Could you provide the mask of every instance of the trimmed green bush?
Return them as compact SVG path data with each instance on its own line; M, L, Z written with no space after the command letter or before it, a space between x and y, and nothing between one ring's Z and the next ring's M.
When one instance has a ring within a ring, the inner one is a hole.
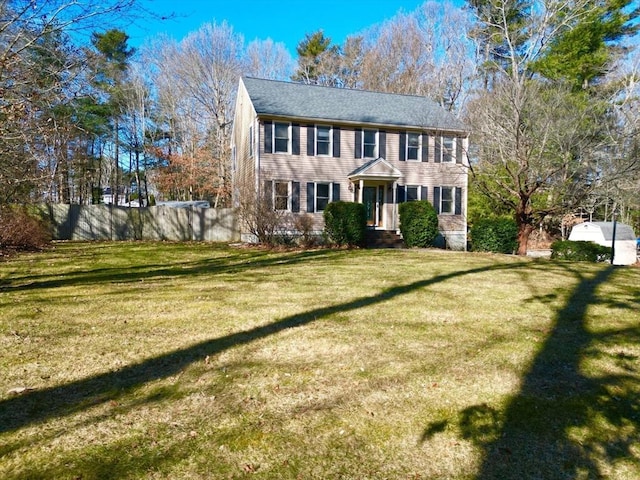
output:
M475 222L470 231L471 243L471 247L473 251L481 251L498 253L513 254L516 250L518 246L517 237L518 230L517 225L514 219L507 217L496 217L494 218L486 218Z
M551 246L552 251L551 258L554 259L574 261L602 262L606 262L611 260L612 251L611 247L604 246L588 241L575 241L566 240L554 242Z
M426 247L432 245L439 233L437 213L432 205L425 200L400 203L399 208L400 228L405 244L409 247Z
M330 242L342 246L362 246L365 240L366 226L366 216L365 205L352 202L337 201L328 204L323 214L325 223L324 232Z

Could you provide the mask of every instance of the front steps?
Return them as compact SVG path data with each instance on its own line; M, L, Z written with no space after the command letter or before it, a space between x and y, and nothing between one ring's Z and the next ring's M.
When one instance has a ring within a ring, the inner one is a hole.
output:
M371 229L366 231L365 244L366 248L404 248L405 246L401 237L393 231L383 230L375 230Z

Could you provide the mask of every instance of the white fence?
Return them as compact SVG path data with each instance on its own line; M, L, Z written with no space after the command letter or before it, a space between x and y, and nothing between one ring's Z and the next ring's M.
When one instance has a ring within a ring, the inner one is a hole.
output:
M53 235L55 240L152 240L224 242L235 241L240 238L235 211L231 209L221 209L190 207L184 208L175 208L164 206L133 208L109 205L72 205L57 204L41 206L42 215L48 219L53 227Z

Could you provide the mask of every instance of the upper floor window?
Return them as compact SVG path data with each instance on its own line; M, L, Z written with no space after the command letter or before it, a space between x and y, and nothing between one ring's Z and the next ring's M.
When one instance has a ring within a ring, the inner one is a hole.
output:
M420 160L420 149L421 147L420 134L416 133L407 133L407 144L406 148L407 148L406 156L407 160L411 160L418 161Z
M363 152L364 158L376 158L378 149L377 146L378 132L375 130L363 130Z
M330 156L332 153L331 138L332 140L331 130L331 126L316 126L316 155Z
M273 144L274 146L273 153L289 153L290 149L289 147L290 143L290 124L284 123L274 122L274 140Z
M252 157L253 155L253 126L250 126L249 129L249 137L248 141L249 141L248 149L249 153L249 157Z
M450 137L442 136L442 163L451 163L456 161L455 156L456 139L454 137Z

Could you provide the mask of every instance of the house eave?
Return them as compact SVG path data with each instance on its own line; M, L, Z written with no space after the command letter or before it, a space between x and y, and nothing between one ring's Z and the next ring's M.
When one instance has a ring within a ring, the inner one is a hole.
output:
M444 132L457 134L465 137L470 135L470 131L461 129L436 127L425 125L396 124L390 123L379 123L363 121L355 121L331 118L321 118L281 115L269 113L263 113L257 112L256 115L259 120L269 120L295 122L299 122L305 124L328 124L343 125L353 127L360 127L365 126L380 129L385 129L390 128L400 130L405 130L428 131L439 133Z

